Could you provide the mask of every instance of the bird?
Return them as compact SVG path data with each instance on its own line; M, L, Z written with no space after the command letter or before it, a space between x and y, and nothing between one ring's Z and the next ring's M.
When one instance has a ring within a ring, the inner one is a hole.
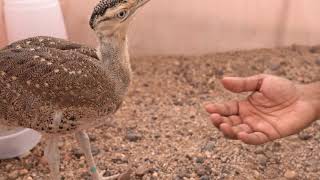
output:
M58 145L59 137L68 134L73 133L86 159L88 170L94 180L104 180L117 179L120 175L109 177L103 177L96 165L91 152L90 141L86 129L107 123L113 115L121 106L130 85L132 77L128 47L128 41L127 32L134 15L151 0L101 0L94 8L89 23L97 38L98 42L97 48L92 48L88 46L57 38L46 36L36 36L14 42L0 50L0 124L7 127L20 127L33 129L45 135L46 139L45 156L48 162L51 180L61 180L59 169L60 159Z

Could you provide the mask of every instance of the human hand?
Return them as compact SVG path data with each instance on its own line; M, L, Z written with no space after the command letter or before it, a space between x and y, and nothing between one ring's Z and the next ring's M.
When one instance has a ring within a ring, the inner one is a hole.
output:
M212 122L227 138L239 140L243 141L245 143L255 145L262 144L297 133L310 125L318 116L316 107L319 107L319 101L313 101L310 96L314 94L314 90L307 85L297 85L286 79L269 75L259 75L246 78L231 77L222 79L222 82L225 88L235 93L248 92L254 92L244 100L227 102L223 104L210 104L206 106L207 112L211 114L210 118Z

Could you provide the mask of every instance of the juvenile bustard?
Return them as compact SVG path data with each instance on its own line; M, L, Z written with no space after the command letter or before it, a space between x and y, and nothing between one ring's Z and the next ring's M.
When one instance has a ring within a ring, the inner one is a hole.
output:
M73 132L81 148L85 155L89 170L94 180L113 179L109 177L103 177L99 174L92 155L88 136L84 131L85 129L103 124L120 106L128 89L130 83L131 75L127 41L127 33L130 21L138 9L150 0L101 0L94 10L90 20L90 25L98 37L99 45L96 50L88 47L52 37L35 37L16 42L6 47L0 51L0 124L11 127L22 127L34 129L45 134L48 139L45 151L51 173L51 179L58 180L62 177L59 174L59 159L58 144L59 136Z

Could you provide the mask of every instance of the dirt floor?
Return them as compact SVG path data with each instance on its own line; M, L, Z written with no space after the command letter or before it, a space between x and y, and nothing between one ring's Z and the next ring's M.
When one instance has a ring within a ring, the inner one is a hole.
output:
M249 180L258 179L320 179L320 125L318 121L300 134L261 146L250 146L234 141L226 140L207 120L207 116L202 107L207 102L220 102L237 97L223 89L218 79L224 75L245 76L261 73L273 74L283 76L300 83L307 83L320 80L320 47L313 47L293 46L288 48L278 49L266 49L215 54L196 57L155 57L133 58L132 65L134 72L134 79L128 96L123 107L117 114L115 120L107 125L94 129L88 129L94 148L95 157L99 168L106 171L104 175L110 175L126 172L130 167L133 171L132 179L155 179L167 180L198 179L202 180L217 179ZM47 180L49 171L46 162L42 157L44 145L43 141L26 158L0 161L0 180L9 179L26 179ZM72 135L62 138L61 148L62 174L66 180L90 179L86 168L85 161L76 144Z

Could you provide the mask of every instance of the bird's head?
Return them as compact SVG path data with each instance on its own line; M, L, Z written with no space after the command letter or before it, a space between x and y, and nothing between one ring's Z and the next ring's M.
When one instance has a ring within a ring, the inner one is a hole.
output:
M126 32L126 31L128 27L129 23L136 12L136 11L148 2L151 0L101 0L97 6L95 7L90 20L90 26L96 33L106 35L111 35L118 31L121 31Z

